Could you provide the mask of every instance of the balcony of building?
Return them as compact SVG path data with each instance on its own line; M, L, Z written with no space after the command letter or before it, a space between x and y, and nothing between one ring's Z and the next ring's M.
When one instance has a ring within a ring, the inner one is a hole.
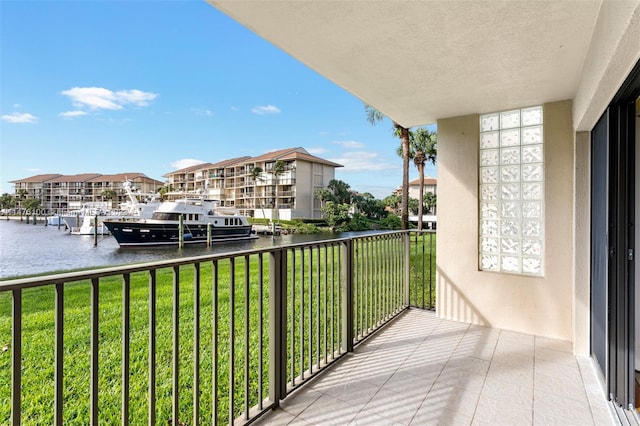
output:
M0 337L6 344L0 367L12 375L0 389L0 399L11 402L0 406L2 423L81 424L243 424L257 421L261 424L610 424L613 420L590 359L573 357L571 343L440 319L433 310L436 294L435 233L389 232L353 237L151 263L12 280L0 282Z

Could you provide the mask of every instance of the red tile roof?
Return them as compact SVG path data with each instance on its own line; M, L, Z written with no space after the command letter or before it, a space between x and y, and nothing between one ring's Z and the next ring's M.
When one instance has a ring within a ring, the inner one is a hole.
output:
M429 177L430 176L425 176L424 180L424 184L427 185L437 185L437 178ZM410 187L411 186L415 186L419 185L420 181L420 179L419 178L409 182Z
M125 180L129 180L133 182L149 182L154 183L159 185L163 185L165 183L148 177L142 173L138 172L131 172L129 173L123 173L107 175L100 175L93 178L88 181L91 182L124 182Z
M86 174L66 175L62 175L54 179L50 180L50 182L85 182L102 175L95 173L92 174L88 173Z
M289 160L301 160L328 165L335 167L344 167L341 165L313 155L309 153L302 147L297 147L270 152L251 159L253 162L266 161Z
M163 177L167 177L176 174L181 174L190 173L198 170L205 169L209 168L212 164L213 163L205 162L207 163L202 163L184 168L172 171L164 175L163 176Z
M11 181L8 182L10 183L20 183L45 182L58 177L63 176L59 174L39 174L41 175L37 175L22 179Z

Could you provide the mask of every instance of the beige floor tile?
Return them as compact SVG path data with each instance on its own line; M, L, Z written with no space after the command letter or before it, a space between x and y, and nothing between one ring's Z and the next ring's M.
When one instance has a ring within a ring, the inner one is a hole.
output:
M302 419L309 422L320 425L339 424L348 424L356 415L359 411L359 408L331 396L324 394L318 398L297 416Z
M397 422L395 420L385 417L379 415L372 411L368 410L361 410L356 416L349 424L351 426L401 426L406 424Z
M487 398L493 401L496 401L506 406L516 406L526 410L533 410L533 403L534 391L533 387L526 386L487 377L481 392L481 397Z
M533 415L531 406L525 406L514 403L508 403L502 399L495 399L490 397L483 393L478 402L472 424L477 425L531 425L533 420Z
M437 409L428 405L422 405L412 420L410 425L423 426L421 425L448 426L471 426L472 418L461 413L447 410Z
M528 364L520 366L518 365L503 364L498 362L492 362L487 374L487 378L499 380L527 387L533 387L534 383L534 367Z
M471 357L466 356L458 357L453 356L448 362L446 366L463 370L475 374L486 375L490 365L489 361L483 359Z
M296 416L299 414L316 400L323 394L314 390L302 388L297 391L292 395L288 397L280 403L280 408L290 414Z
M289 424L295 420L295 416L281 410L277 410L272 412L267 413L254 424L262 426L284 426Z
M350 404L359 409L363 407L378 391L380 387L365 381L360 381L354 378L353 380L345 381L335 386L330 387L324 391L325 394L349 403Z
M467 389L449 385L442 383L436 383L431 389L424 400L423 405L434 407L438 409L458 412L468 417L472 417L475 411L480 395Z
M484 374L476 374L462 369L447 365L436 379L436 383L443 383L468 389L471 391L479 394L482 390L486 377Z
M383 388L397 393L413 396L420 396L425 397L433 385L436 379L435 376L432 378L416 377L401 370L397 370L394 374L383 386Z
M422 395L409 396L395 392L382 388L369 402L363 409L371 411L381 416L403 424L409 424L414 415L417 411L424 399Z
M581 402L568 398L543 392L537 389L534 392L534 425L576 425L585 426L594 424L592 414L589 406L587 402Z
M583 403L588 403L587 396L581 376L577 379L568 379L562 376L550 376L536 371L534 379L534 385L536 390L545 393L559 395Z

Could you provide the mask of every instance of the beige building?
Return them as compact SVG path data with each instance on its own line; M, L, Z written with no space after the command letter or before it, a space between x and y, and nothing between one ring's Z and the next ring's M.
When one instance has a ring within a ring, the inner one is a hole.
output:
M504 1L324 2L208 0L214 6L406 128L437 122L438 136L438 174L437 315L444 318L570 341L575 354L591 357L602 378L602 393L624 408L634 404L634 370L640 370L640 266L636 252L640 241L640 190L640 1Z
M62 212L79 209L87 204L108 209L117 208L119 204L128 201L128 197L123 185L128 180L139 194L154 194L163 186L163 182L150 178L138 172L107 175L93 173L70 175L50 174L36 175L23 179L11 181L15 186L15 195L19 202L28 199L38 199L42 209L51 212ZM109 198L104 196L103 192L108 190L115 192L115 197Z
M427 193L430 192L437 196L437 179L429 176L425 176L423 185L423 193ZM409 197L412 198L419 199L420 183L420 178L418 178L409 182Z
M239 157L215 163L206 163L175 171L165 175L172 189L168 196L171 200L191 194L202 194L205 190L208 197L222 201L222 205L235 207L244 215L260 218L276 218L286 220L301 218L321 218L320 202L314 196L317 189L327 187L329 182L335 178L335 168L343 166L310 154L303 148L297 147L270 152L256 157ZM283 172L277 176L272 172L276 161L281 161L284 166ZM255 179L252 174L253 168L258 168L262 171Z

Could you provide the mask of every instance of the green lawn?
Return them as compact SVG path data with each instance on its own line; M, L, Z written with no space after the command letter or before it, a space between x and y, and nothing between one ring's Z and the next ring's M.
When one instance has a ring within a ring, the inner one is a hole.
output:
M200 263L200 328L199 411L201 424L211 424L214 403L219 423L226 423L243 414L246 382L248 386L248 407L254 406L268 394L268 357L269 255L236 258L234 264L228 259ZM298 377L312 365L314 370L340 346L342 322L341 252L337 247L288 251L287 290L287 380ZM54 408L54 285L23 290L22 424L52 424ZM355 334L373 329L402 305L402 252L398 242L380 239L356 251L354 299ZM64 363L64 424L89 424L91 284L88 280L65 284ZM99 289L99 419L101 424L114 424L120 421L122 344L122 276L101 278ZM130 275L130 424L146 424L148 413L149 274L140 272ZM156 294L156 421L165 425L172 413L173 331L173 267L157 270ZM180 420L190 425L193 416L194 322L195 266L179 266ZM0 292L0 348L9 348L0 352L0 423L7 424L10 418L11 354L11 294ZM411 298L422 302L421 257L430 250L428 237L412 243ZM430 248L435 254L435 235ZM217 368L214 375L214 345ZM262 367L262 387L260 388L260 363ZM218 332L214 341L214 326ZM233 396L233 411L229 408Z

